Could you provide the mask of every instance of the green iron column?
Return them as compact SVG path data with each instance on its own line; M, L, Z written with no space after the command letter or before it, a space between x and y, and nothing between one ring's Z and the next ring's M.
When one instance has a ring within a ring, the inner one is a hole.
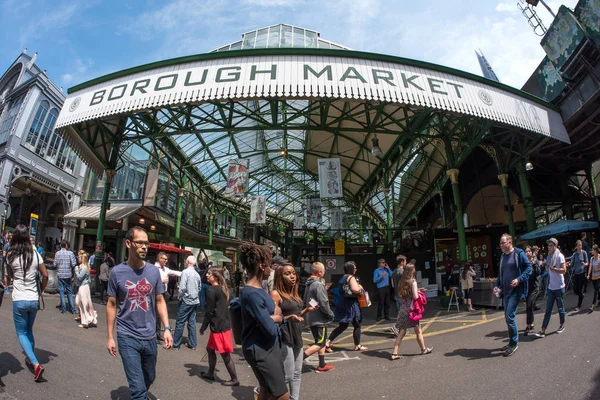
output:
M444 202L443 194L443 190L439 192L440 200L440 211L442 219L443 226L444 228L447 226L447 222L446 218Z
M507 211L508 221L509 233L514 239L515 235L515 229L513 213L512 207L513 208L510 197L508 181L509 175L505 173L497 176L500 181L502 186L504 196L504 200Z
M362 212L359 216L359 235L360 233L359 239L359 243L362 244L363 242L363 219Z
M390 189L385 187L384 191L386 208L386 234L387 242L388 244L392 242L392 217L391 208L390 193Z
M176 239L180 239L181 223L183 212L183 197L186 191L184 187L187 181L186 177L183 176L180 183L180 187L178 191L178 196L176 212L176 228L175 235Z
M450 169L446 172L450 179L453 192L455 208L456 208L455 215L456 224L458 236L460 261L467 261L466 235L464 226L462 204L460 194L458 178L459 170L454 168Z
M211 209L209 216L209 245L212 246L213 242L213 236L214 222L215 214L214 214Z
M563 172L559 175L560 182L561 192L563 199L563 215L569 220L574 220L573 206L573 202L569 188L568 182L568 178L567 174Z
M595 183L594 176L593 178L592 163L586 169L586 176L588 181L588 185L590 190L590 195L592 198L592 209L595 221L600 220L600 203L597 196L597 189Z
M525 208L527 229L530 232L537 228L533 200L529 183L523 163L519 162L516 169L518 174L521 192Z

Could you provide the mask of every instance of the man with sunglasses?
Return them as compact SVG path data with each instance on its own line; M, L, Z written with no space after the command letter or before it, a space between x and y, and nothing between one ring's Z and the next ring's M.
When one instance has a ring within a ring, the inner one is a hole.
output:
M116 357L118 347L129 386L131 399L148 399L148 389L155 379L157 354L156 319L157 311L164 325L164 349L172 348L173 340L169 324L166 303L163 295L164 286L158 269L145 261L149 244L147 233L143 228L136 226L127 231L125 244L128 250L128 257L127 261L113 268L109 277L108 292L108 300L106 308L108 337L107 346L110 355ZM117 330L117 344L115 342L113 333L116 320ZM117 311L117 301L120 305Z
M514 354L518 347L519 337L516 315L517 307L520 300L527 298L528 288L528 283L532 270L531 264L525 253L522 249L514 247L512 243L512 237L508 234L503 234L499 242L502 252L500 259L499 275L494 288L494 293L499 297L503 297L504 301L505 320L508 326L509 340L509 345L503 348L504 356L508 357Z
M543 338L546 336L546 329L549 324L554 304L556 301L559 317L560 325L556 332L558 334L562 333L565 328L566 313L564 307L565 282L564 277L567 269L564 256L558 248L558 240L555 238L550 238L547 242L548 249L547 266L547 272L549 276L549 281L545 314L540 333L534 334L538 337Z

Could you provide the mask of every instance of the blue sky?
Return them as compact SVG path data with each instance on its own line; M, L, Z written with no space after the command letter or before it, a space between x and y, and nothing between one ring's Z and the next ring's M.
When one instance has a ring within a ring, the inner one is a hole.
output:
M335 1L267 0L125 0L117 1L86 0L0 0L0 73L4 72L25 47L29 54L39 53L37 63L57 85L66 88L108 73L150 62L181 56L208 52L218 47L241 39L241 33L281 22L319 31L323 38L357 50L388 54L431 62L481 75L474 49L481 49L502 82L520 88L544 57L544 53L539 44L541 38L535 35L516 6L517 0L431 0L427 1L401 0L339 0ZM560 4L573 8L578 0L561 2L546 1L556 13ZM539 5L536 10L548 27L553 18Z

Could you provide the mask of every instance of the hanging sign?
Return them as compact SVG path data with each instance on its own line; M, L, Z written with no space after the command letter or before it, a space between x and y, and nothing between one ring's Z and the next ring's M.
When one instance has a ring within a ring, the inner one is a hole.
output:
M318 169L320 192L320 198L338 198L342 197L343 193L340 160L339 158L328 158L326 159L318 159Z
M334 243L334 247L335 255L344 255L345 253L345 241L343 240L335 240Z
M322 221L321 198L314 196L307 196L307 223L313 223L320 224Z
M330 211L330 222L331 230L334 231L344 230L343 221L343 213L341 209L333 209L331 210Z
M250 221L251 224L266 224L266 201L265 196L252 196L251 202Z
M249 173L249 159L237 159L235 160L230 160L228 164L228 177L225 191L225 195L231 198L241 198L245 196Z
M159 171L158 169L151 169L147 171L145 191L143 202L143 206L147 206L154 207L156 204L156 197L158 185Z
M303 226L304 226L305 222L304 216L301 214L297 214L294 218L294 236L302 236L305 234L302 230Z
M32 237L35 239L37 232L37 230L39 215L32 213L30 215L30 222L29 231L30 237Z

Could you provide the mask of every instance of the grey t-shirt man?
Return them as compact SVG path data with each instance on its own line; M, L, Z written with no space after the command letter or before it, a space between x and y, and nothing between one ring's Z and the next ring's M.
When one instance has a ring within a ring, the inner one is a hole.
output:
M139 269L133 269L126 263L115 266L110 273L108 287L108 295L117 299L118 309L116 321L117 335L121 335L146 340L156 338L156 312L155 295L164 293L164 287L162 283L159 270L153 265L146 262L144 267Z
M398 267L393 271L392 275L392 279L394 290L395 299L396 298L398 298L397 293L398 289L398 285L403 273L403 269L402 267Z

